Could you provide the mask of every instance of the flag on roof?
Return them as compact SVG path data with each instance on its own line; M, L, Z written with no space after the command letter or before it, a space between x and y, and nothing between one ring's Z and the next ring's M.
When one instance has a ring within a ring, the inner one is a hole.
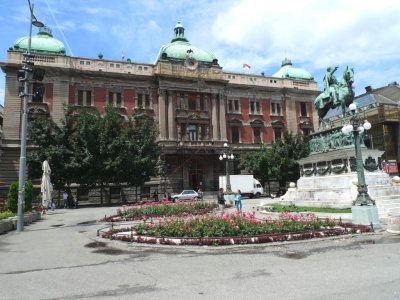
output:
M243 64L243 69L246 70L251 68L252 67L248 64Z
M126 59L125 58L125 54L123 50L122 52L122 60Z

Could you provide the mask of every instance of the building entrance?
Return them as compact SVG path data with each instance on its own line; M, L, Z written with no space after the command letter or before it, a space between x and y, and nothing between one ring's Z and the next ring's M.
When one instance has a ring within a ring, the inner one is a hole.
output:
M203 164L198 160L200 159L192 159L189 164L188 172L189 180L189 184L191 188L197 191L201 188L203 191L203 173L204 175Z

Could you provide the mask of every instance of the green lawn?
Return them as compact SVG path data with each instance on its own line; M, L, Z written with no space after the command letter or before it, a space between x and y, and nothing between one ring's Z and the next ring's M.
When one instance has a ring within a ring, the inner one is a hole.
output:
M319 207L313 207L293 206L294 205L286 206L278 204L273 204L269 206L271 206L274 212L311 212L332 213L351 213L351 208L345 209L323 208Z

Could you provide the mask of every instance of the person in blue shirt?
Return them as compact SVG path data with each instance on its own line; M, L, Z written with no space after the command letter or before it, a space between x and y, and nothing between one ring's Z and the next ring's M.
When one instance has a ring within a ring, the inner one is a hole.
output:
M238 193L235 195L237 211L241 213L242 211L242 195L240 189L236 192Z

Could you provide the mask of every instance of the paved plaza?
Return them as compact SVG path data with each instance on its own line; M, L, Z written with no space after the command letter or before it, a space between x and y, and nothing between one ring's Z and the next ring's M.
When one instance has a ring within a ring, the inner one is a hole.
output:
M128 244L121 242L98 239L96 231L108 225L97 221L106 215L116 214L116 207L99 207L95 208L59 209L52 211L41 220L25 227L23 232L13 231L0 236L0 299L364 299L400 299L400 235L387 234L384 219L381 230L368 234L293 242L223 247L192 247ZM260 199L244 199L244 211L250 211L259 204Z

